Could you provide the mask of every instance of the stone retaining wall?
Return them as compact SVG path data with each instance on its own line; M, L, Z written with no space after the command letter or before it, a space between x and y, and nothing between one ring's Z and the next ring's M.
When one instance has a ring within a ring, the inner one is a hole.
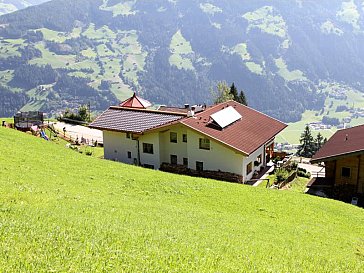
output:
M215 171L208 170L200 171L193 170L183 165L173 165L166 163L162 163L162 164L159 170L168 172L173 173L198 177L208 178L218 180L237 183L243 183L244 179L242 175L227 172Z

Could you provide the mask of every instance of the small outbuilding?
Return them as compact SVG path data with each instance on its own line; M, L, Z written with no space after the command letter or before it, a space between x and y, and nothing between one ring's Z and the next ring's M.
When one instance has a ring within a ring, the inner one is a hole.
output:
M14 125L17 130L24 131L30 131L32 126L42 126L44 122L44 114L43 112L35 111L30 111L28 112L18 112L14 117Z
M323 146L314 156L311 160L311 163L324 163L325 167L325 177L317 177L312 179L308 185L310 188L323 189L327 188L334 198L349 202L358 198L363 202L364 186L364 125L354 127L337 131Z

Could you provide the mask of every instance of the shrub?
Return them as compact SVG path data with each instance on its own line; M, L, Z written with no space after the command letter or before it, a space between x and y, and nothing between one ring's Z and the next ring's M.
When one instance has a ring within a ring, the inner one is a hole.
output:
M307 170L303 168L299 167L298 166L298 171L300 171L304 173L307 173Z
M311 177L311 173L306 171L305 169L304 173L302 170L298 170L297 175L300 177L309 178Z
M284 181L288 178L289 174L288 171L282 168L278 169L275 173L276 177L276 182L279 183Z
M291 165L290 165L292 169L297 169L298 165L299 164L295 161L292 161Z

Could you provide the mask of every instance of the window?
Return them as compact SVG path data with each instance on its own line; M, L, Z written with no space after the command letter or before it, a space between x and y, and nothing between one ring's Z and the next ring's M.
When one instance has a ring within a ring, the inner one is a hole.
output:
M261 165L262 161L262 155L259 155L254 162L254 166L257 167Z
M246 170L246 174L249 175L252 171L252 162L251 162L247 165Z
M154 165L146 164L144 164L143 167L150 169L154 169Z
M153 154L153 144L147 143L143 143L143 153Z
M188 166L188 158L183 158L183 164L184 166Z
M187 134L183 134L183 142L187 143Z
M258 163L262 163L262 155L260 154L257 158L256 160Z
M126 133L126 138L130 139L130 135L132 135L130 133Z
M128 158L130 159L132 156L132 154L129 150L127 153Z
M170 155L170 163L173 165L177 165L177 155Z
M170 142L173 143L177 143L177 133L175 132L170 132Z
M347 167L342 167L341 174L342 177L350 177L351 175L351 169Z
M199 171L203 171L203 162L196 161L196 170Z
M206 150L210 150L210 141L211 140L207 139L200 138L199 141L199 148L202 149Z

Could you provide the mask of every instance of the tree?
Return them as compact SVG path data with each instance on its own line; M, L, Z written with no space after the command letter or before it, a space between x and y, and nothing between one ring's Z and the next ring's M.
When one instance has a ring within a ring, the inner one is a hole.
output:
M316 147L315 152L316 152L321 148L324 143L324 139L320 132L319 132L317 136L316 135L315 144Z
M234 98L232 94L231 95L230 90L226 82L225 81L221 81L217 83L217 85L216 89L210 89L211 94L213 98L214 104L216 104L228 101L229 100L233 100Z
M87 105L83 105L79 107L78 111L78 115L82 121L89 121L88 107Z
M210 89L210 91L214 101L214 104L225 102L229 100L233 100L240 103L244 105L247 105L247 101L245 95L243 91L242 92L241 90L239 95L236 87L234 83L233 82L229 89L229 87L225 81L220 81L222 82L218 82L216 89Z
M246 106L248 106L248 104L244 91L240 91L240 93L237 101L242 104Z
M304 131L301 135L300 142L301 145L297 153L299 156L308 157L312 157L316 150L315 147L314 139L312 136L310 128L307 124Z
M234 83L233 82L230 88L230 94L233 96L233 100L247 106L247 101L246 97L244 93L244 91L240 91L239 95L236 87Z
M234 81L230 87L230 93L233 97L233 100L237 101L238 97L238 92L236 87L235 86Z

